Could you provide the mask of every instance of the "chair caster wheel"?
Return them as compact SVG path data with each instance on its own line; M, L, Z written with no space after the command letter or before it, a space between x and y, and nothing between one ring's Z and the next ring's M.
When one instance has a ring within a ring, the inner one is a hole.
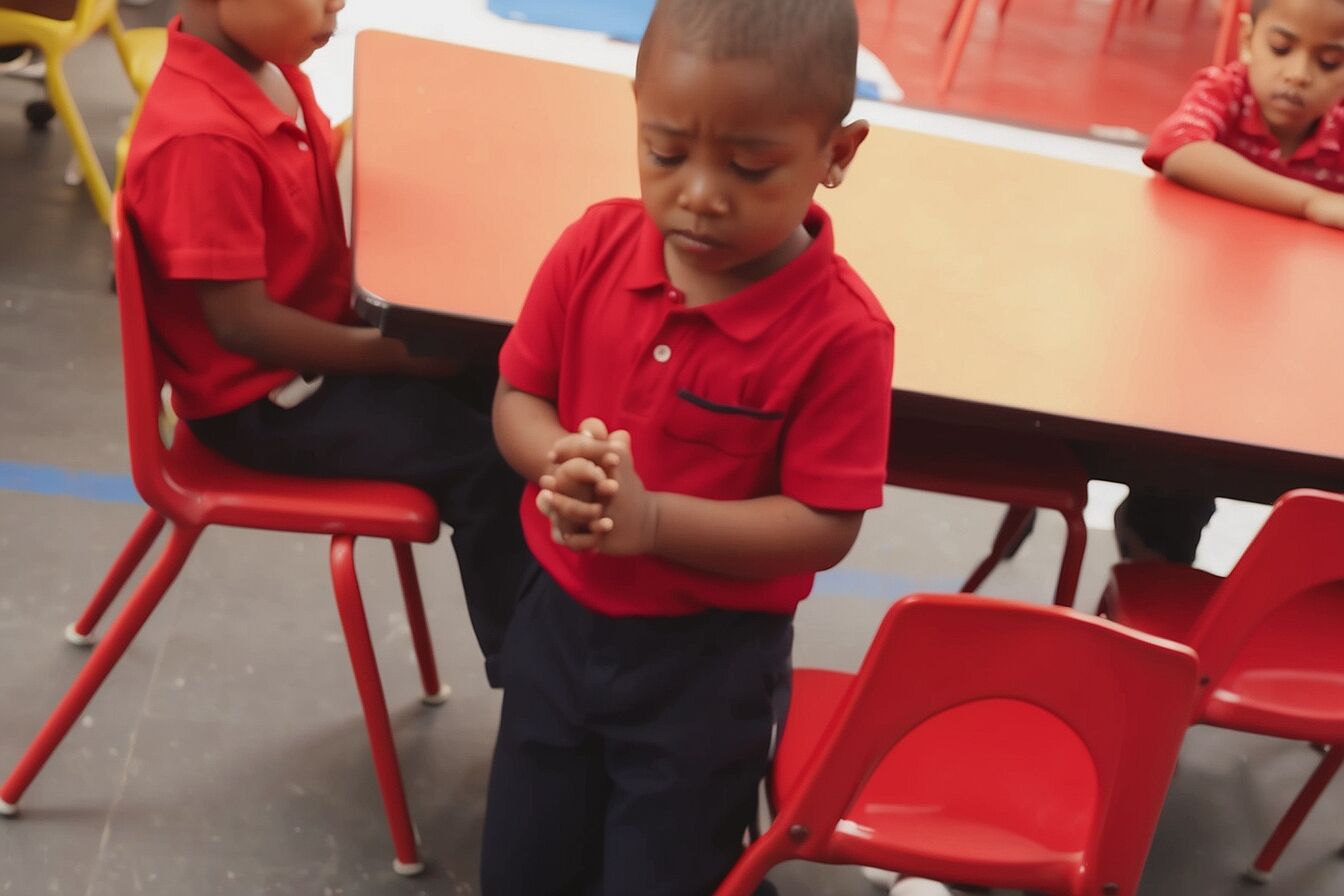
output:
M24 110L25 117L31 127L36 130L44 130L48 124L55 116L55 110L51 103L45 100L34 100L25 105Z

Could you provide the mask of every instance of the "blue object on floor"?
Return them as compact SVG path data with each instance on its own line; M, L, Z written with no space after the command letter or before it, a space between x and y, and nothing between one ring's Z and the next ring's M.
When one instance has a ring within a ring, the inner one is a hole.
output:
M142 503L128 475L94 473L47 465L0 461L0 491L8 491L47 495L60 495L95 501L115 503Z
M641 39L654 5L653 0L489 0L489 11L504 18L536 24L556 26L604 33L617 40L638 44Z

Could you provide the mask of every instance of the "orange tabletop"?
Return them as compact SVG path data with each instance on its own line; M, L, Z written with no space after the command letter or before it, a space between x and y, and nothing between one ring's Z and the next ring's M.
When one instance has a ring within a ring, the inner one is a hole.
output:
M835 221L837 246L882 300L897 329L893 408L901 413L1070 438L1095 460L1093 474L1131 480L1144 477L1117 457L1150 454L1229 464L1245 486L1214 485L1220 493L1265 499L1293 484L1344 485L1344 349L1344 304L1335 285L1344 266L1344 234L1195 194L1158 179L887 128L875 128L841 189L818 195ZM360 312L392 334L442 350L489 355L515 319L536 266L561 230L595 200L637 193L634 112L629 82L618 75L377 32L358 36L355 99L354 248Z

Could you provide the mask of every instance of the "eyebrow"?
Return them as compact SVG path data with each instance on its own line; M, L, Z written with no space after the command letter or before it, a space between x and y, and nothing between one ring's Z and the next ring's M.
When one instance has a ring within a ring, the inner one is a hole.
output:
M751 148L766 148L783 145L786 141L774 138L752 135L734 135L730 134L720 137L725 141ZM687 138L693 135L688 131L662 122L645 122L640 125L640 130L652 130L670 137Z

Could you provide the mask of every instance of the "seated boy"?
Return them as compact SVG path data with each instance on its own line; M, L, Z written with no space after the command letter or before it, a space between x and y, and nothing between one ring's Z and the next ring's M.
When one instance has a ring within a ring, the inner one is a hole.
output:
M809 593L815 572L838 563L851 548L865 510L882 502L892 363L892 326L860 278L835 253L830 220L811 200L818 185L838 186L867 132L866 122L843 123L854 94L858 27L852 0L659 0L640 48L635 81L641 202L617 198L594 206L564 232L537 274L519 321L502 350L494 429L502 452L530 484L522 504L525 534L539 564L529 575L503 654L504 702L486 809L482 872L486 896L576 893L708 895L740 855L777 721L772 699L787 685L793 609Z
M241 464L289 474L402 481L430 494L452 531L469 612L493 679L493 664L528 555L513 511L523 484L496 452L488 418L489 387L473 399L467 378L450 362L411 357L403 344L357 322L351 312L351 264L333 166L331 129L298 65L331 36L343 0L183 0L180 17L170 24L167 57L144 103L128 160L122 201L139 232L149 263L145 281L147 310L155 338L155 363L172 386L175 410L201 442Z
M1339 0L1254 0L1249 15L1242 18L1240 59L1222 67L1203 69L1175 112L1158 126L1143 157L1145 163L1165 176L1190 188L1259 208L1303 218L1332 227L1344 227L1344 57L1344 3ZM1192 563L1201 532L1214 512L1213 497L1196 493L1136 487L1116 511L1116 533L1122 556L1131 559L1159 559Z

